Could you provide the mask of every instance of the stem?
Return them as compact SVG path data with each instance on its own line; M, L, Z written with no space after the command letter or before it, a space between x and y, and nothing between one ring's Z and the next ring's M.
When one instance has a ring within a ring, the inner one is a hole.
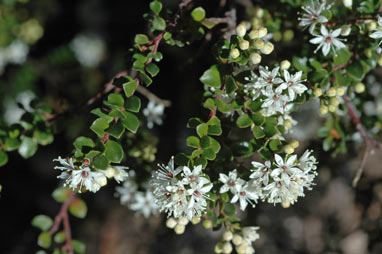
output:
M361 177L364 169L364 165L368 154L373 147L378 149L382 149L382 142L376 140L368 136L363 125L362 124L353 107L349 98L345 95L343 97L345 101L345 104L347 108L348 112L351 117L353 122L356 126L357 129L360 133L366 145L366 147L363 155L362 158L361 164L357 171L356 176L354 177L352 185L356 188L357 184Z
M55 219L53 227L50 229L49 233L52 235L57 232L61 223L63 224L65 233L66 235L66 242L62 249L68 251L68 254L73 254L73 250L71 242L71 231L68 213L68 210L69 206L75 197L75 192L70 190L67 200L63 203L59 212L56 216Z

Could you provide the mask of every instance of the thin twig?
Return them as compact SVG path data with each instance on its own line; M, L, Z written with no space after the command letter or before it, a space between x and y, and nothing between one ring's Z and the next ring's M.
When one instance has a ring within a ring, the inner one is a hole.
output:
M346 95L343 96L349 115L351 116L352 120L363 139L366 145L364 153L362 159L361 164L357 171L356 175L353 180L353 187L356 187L358 182L360 179L362 175L364 169L364 165L366 161L367 156L373 147L375 148L382 149L382 142L376 140L368 136L365 129L356 113L350 100Z
M162 104L166 107L170 107L171 105L171 101L163 99L162 99L158 97L154 94L149 91L149 90L142 86L137 86L136 91L143 95L144 96L151 101L153 101L157 103L158 104Z

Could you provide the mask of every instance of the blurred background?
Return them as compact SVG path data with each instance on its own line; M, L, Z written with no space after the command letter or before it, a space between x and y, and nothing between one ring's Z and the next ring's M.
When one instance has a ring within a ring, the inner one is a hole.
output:
M29 103L35 98L59 112L68 109L77 109L61 119L54 142L47 146L41 146L32 158L24 160L16 153L9 153L9 163L0 169L2 190L0 200L0 252L8 254L35 253L38 249L36 242L39 231L31 226L31 220L35 215L43 213L54 217L61 206L51 198L51 193L59 184L52 159L71 153L73 140L80 135L86 135L94 118L88 114L91 107L83 106L93 96L117 73L126 69L127 50L132 46L135 34L147 32L147 25L142 15L149 10L148 5L150 1L136 0L125 1L89 0L0 0L0 106L2 126L17 122L25 111L29 110ZM368 158L363 176L355 190L350 185L360 162L364 147L360 138L356 135L349 141L348 154L333 158L331 154L322 150L322 141L315 137L323 121L317 113L317 103L313 101L303 106L294 116L299 122L290 137L300 140L300 153L309 147L314 150L319 162L317 185L293 206L289 208L262 203L244 215L243 225L260 225L260 239L255 242L256 253L275 254L311 253L382 254L382 153L378 151ZM165 226L165 216L155 216L148 219L136 214L120 204L118 198L114 198L115 186L109 184L95 195L86 193L82 195L88 205L89 211L86 219L82 220L71 217L73 236L86 243L87 253L116 254L175 253L179 254L202 253L213 253L214 246L220 239L222 231L205 230L202 225L188 226L185 233L179 236ZM150 88L153 93L172 102L172 106L165 110L164 124L151 130L158 139L155 163L165 163L171 155L187 150L184 139L193 132L186 128L188 118L195 116L208 116L208 111L201 108L203 88L198 78L214 60L209 49L223 34L224 25L219 25L203 39L183 48L161 45L159 50L164 54L164 60L159 64L161 71ZM236 8L238 23L246 18L253 7L266 5L275 12L283 8L282 1L227 1L211 0L207 1L194 1L195 7L199 5L206 9L207 17L219 17L232 8ZM302 32L293 28L297 20L282 24L275 51L267 61L271 62L275 59L290 59L301 51ZM364 107L365 114L382 117L380 73L376 72L369 76L370 103ZM179 0L163 0L164 8L176 10ZM298 9L288 9L290 17L296 18ZM144 106L148 100L141 96Z

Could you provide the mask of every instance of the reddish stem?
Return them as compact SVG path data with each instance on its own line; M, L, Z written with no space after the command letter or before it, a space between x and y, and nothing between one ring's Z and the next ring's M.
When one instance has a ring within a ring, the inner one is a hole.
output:
M68 254L73 254L73 250L71 242L71 231L68 214L68 210L69 206L75 197L75 193L74 191L70 191L68 195L68 196L67 200L63 203L59 212L56 216L55 219L54 224L50 230L49 233L52 235L57 232L61 223L63 223L64 229L66 236L66 242L62 249L68 251Z
M105 133L105 134L101 140L102 143L105 143L109 138L109 134L107 133Z

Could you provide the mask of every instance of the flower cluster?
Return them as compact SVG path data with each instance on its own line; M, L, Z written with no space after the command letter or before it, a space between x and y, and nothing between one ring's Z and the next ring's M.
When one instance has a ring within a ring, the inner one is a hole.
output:
M215 247L215 253L222 253L227 254L232 253L233 249L231 241L235 247L236 252L239 254L251 254L255 253L255 249L253 248L252 243L258 239L259 239L259 235L257 231L260 227L256 227L245 227L239 232L234 233L228 230L223 233L222 239Z
M94 171L85 163L79 166L75 165L72 158L64 159L59 157L52 161L58 161L62 166L55 166L55 169L58 169L62 171L58 178L65 180L64 186L67 186L75 191L77 189L80 194L83 188L89 191L94 193L107 184L107 178L114 178L118 183L125 180L128 176L127 172L124 170L128 167L116 166L110 167L104 171L100 170Z
M147 106L143 111L143 113L147 118L147 125L149 129L152 129L154 125L154 123L158 125L162 125L163 121L162 119L164 112L164 108L165 108L163 104L158 104L153 101L149 101L148 105Z
M173 229L176 234L183 234L185 231L186 225L188 225L190 221L185 217L181 217L179 218L169 217L166 222L166 226L171 229ZM194 217L191 221L192 224L197 224L201 221L200 217Z
M301 71L291 75L288 70L284 69L282 78L280 72L280 67L276 67L271 70L267 67L259 66L259 76L252 72L252 76L248 78L250 82L244 86L247 94L253 101L260 97L263 101L262 106L264 115L267 116L275 115L279 113L283 114L288 114L293 106L290 102L294 101L298 95L304 93L308 88L303 84L304 80L301 79L302 75Z
M122 186L116 186L117 195L119 195L121 204L126 205L130 209L138 213L141 213L146 218L150 217L153 214L158 214L158 206L156 205L154 195L149 185L145 186L145 191L138 191L138 186L134 179L135 175L135 171L130 170L128 175L130 176L123 182Z
M380 29L382 26L382 17L380 16L378 16L378 23L379 29L377 28L378 29L373 29L374 32L371 35L370 33L370 37L374 39L378 39L382 38L382 30ZM382 42L382 40L381 40L378 45L379 46Z
M207 205L208 193L212 188L213 186L209 179L202 173L202 166L199 165L192 169L185 166L182 166L175 168L174 163L174 158L171 158L167 166L165 165L158 165L159 169L153 176L151 183L153 187L157 205L160 207L160 210L166 212L170 216L177 218L181 217L185 217L190 220L195 217L200 217L205 212Z
M329 10L332 6L334 4L331 4L327 5L326 0L322 1L323 2L311 0L306 6L301 8L305 11L304 12L301 18L299 18L300 22L299 25L303 27L309 27L309 31L313 36L315 28L317 24L322 24L328 22L328 18L323 15L324 10Z
M246 181L238 177L236 169L232 171L227 175L220 173L219 181L223 184L220 189L220 193L224 193L230 191L232 195L231 203L235 203L239 201L241 210L245 210L248 204L254 205L259 199L266 200L270 203L294 204L300 196L304 196L304 188L310 189L313 184L313 181L316 175L316 161L315 157L311 155L311 151L307 150L297 161L297 155L287 155L284 159L279 155L275 153L274 162L266 161L264 163L256 162L252 162L253 172L250 176L251 181Z

